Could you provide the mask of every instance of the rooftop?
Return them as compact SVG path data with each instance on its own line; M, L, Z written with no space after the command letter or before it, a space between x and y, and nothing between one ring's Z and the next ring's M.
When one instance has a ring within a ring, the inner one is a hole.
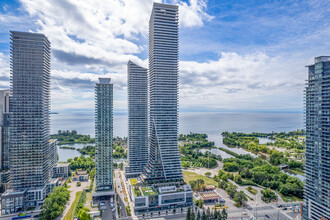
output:
M200 197L204 200L209 200L222 199L221 195L220 195L215 191L210 191L206 192L200 192L198 193Z
M150 186L146 187L141 187L141 190L144 196L156 195L158 194L153 187L149 187Z
M66 167L70 165L70 163L58 163L57 162L56 167Z

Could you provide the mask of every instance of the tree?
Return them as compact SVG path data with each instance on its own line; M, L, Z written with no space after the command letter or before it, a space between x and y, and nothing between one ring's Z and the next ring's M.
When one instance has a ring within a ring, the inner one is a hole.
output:
M237 190L237 187L231 183L229 184L228 184L227 188L225 190L229 195L231 198L234 198L234 196Z
M78 214L77 217L81 220L90 220L91 218L90 214L87 213L84 209L80 209Z
M236 203L236 205L240 207L241 206L245 205L248 200L247 197L243 191L238 191L240 192L236 192L234 196L234 200Z
M226 210L227 209L223 209L221 215L223 220L226 220L228 218L228 214Z
M241 176L238 174L236 174L234 178L234 181L238 184L242 184L243 181L242 180Z
M205 176L210 177L211 176L211 172L207 172L206 171Z
M39 218L42 220L47 220L54 219L62 213L64 209L64 206L68 200L70 196L70 195L66 187L54 187L53 191L48 196L44 201L43 205L42 206L42 210L40 213Z
M197 218L196 220L201 220L201 215L199 210L198 209Z
M189 168L190 167L190 163L187 161L182 161L182 167L185 168Z
M192 208L188 207L187 216L186 215L186 220L190 220L191 218L191 209Z
M262 200L266 202L271 202L271 201L276 199L277 197L275 193L275 191L274 193L271 189L267 188L269 189L261 190L262 198Z
M209 219L208 218L208 216L206 214L204 209L203 208L202 218L200 219L205 220Z
M237 172L239 169L239 165L235 162L225 162L223 166L223 168L225 171L232 172Z
M192 220L195 220L195 214L192 208L191 217L190 219Z
M123 170L123 163L120 163L118 167L119 167L119 169Z

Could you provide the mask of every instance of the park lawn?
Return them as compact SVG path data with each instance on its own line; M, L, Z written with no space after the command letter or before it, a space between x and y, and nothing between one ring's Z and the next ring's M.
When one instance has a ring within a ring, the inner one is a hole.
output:
M280 194L281 198L286 202L291 202L289 201L293 202L296 202L303 201L303 199L293 196L284 196Z
M254 195L255 195L259 192L257 190L253 188L250 190L249 191L248 187L244 188L249 192Z
M194 181L192 180L196 181L198 179L203 179L206 185L212 185L216 186L218 185L217 182L210 178L203 175L198 174L193 172L187 171L184 170L183 173L184 177L184 181L187 183L189 183L189 181Z
M77 206L79 201L82 194L82 191L80 191L76 193L76 195L75 199L71 205L71 206L68 212L63 219L64 220L72 220L74 217L75 210Z

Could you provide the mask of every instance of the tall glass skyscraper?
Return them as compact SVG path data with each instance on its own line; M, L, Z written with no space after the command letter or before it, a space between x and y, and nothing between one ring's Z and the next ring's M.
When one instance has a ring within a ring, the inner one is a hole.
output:
M30 33L11 31L11 80L12 100L10 122L10 164L11 186L13 190L21 190L35 188L42 188L51 180L50 149L49 141L50 137L50 64L51 60L50 53L50 43L46 36L42 34ZM44 195L39 195L40 191L36 197L42 199Z
M96 165L96 191L109 190L113 190L113 157L112 159L113 151L113 84L110 83L110 78L99 78L99 83L96 83L95 92L96 99L95 112L95 127L96 149L95 163Z
M149 23L149 133L149 156L148 163L145 169L144 176L144 181L158 181L163 182L180 181L183 179L180 155L178 147L178 44L179 40L178 27L178 6L165 4L154 3Z
M8 170L9 168L9 137L9 120L10 108L9 110L11 94L9 89L7 90L1 90L0 93L0 140L1 138L0 145L0 169L3 170Z
M305 91L306 129L306 159L305 168L306 180L304 192L304 204L303 219L308 220L330 219L330 83L330 56L315 57L315 64L307 66L308 70L308 75L307 86Z
M147 69L141 67L137 65L130 60L127 65L128 101L128 166L125 171L126 176L137 176L142 173L144 168L147 163L148 157L148 86Z

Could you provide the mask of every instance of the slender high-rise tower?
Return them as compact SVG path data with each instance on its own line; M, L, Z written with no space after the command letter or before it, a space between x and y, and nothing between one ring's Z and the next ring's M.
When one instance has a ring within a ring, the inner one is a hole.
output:
M0 168L1 170L5 170L9 169L9 116L10 112L9 111L10 97L11 97L9 88L6 90L1 90L0 93L0 140L1 138L0 147Z
M128 167L125 168L125 173L127 177L139 176L143 171L148 159L148 92L148 88L147 69L141 67L129 60L127 69L128 73L127 75L128 101Z
M180 181L183 179L180 155L178 147L178 44L179 40L178 27L178 6L165 4L154 3L149 23L149 115L149 156L148 163L145 169L144 176L144 181L158 181L163 182Z
M42 34L17 32L11 30L11 80L12 100L10 122L10 164L11 186L14 190L21 190L33 188L43 188L49 182L51 177L50 152L50 143L49 145L50 134L50 41Z
M330 137L330 88L329 84L330 78L330 56L321 56L315 58L315 64L307 66L308 70L308 76L305 99L306 103L305 105L306 115L306 161L304 169L306 176L306 180L304 192L304 197L303 220L309 220L330 219Z
M95 92L96 99L95 112L95 127L96 149L95 163L96 165L96 191L109 191L113 190L113 157L112 159L113 151L113 84L110 83L110 78L99 78L99 83L96 83Z

